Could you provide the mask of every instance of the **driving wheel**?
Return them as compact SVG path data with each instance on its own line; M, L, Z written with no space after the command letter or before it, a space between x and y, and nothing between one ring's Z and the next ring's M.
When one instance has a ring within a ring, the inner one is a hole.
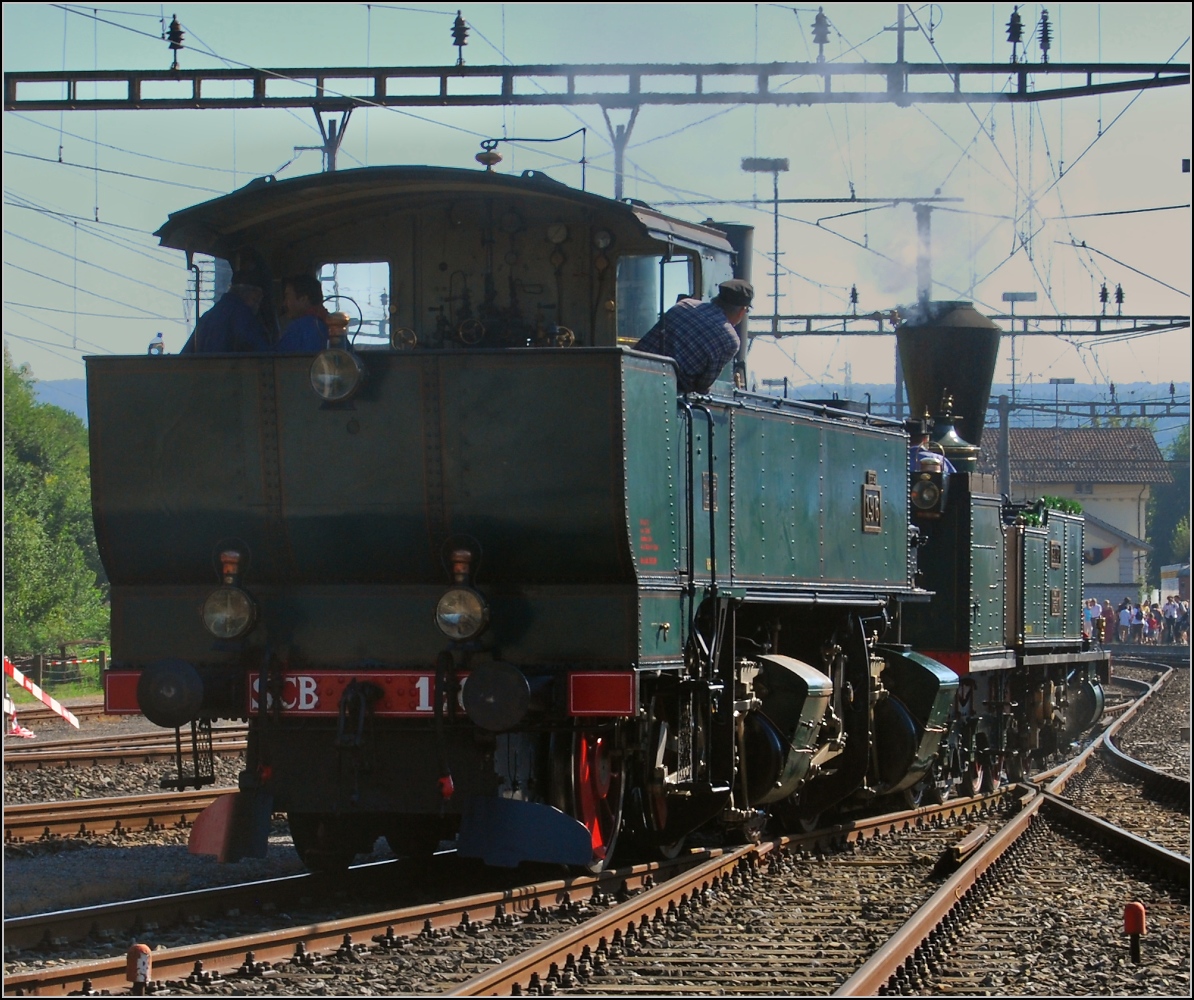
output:
M604 870L610 863L622 821L624 786L621 756L614 751L612 734L576 733L573 741L572 792L573 815L589 830L593 854L589 869L595 873Z

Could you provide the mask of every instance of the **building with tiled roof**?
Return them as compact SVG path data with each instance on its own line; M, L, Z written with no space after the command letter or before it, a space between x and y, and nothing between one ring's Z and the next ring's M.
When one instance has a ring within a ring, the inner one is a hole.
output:
M1137 594L1138 583L1146 574L1145 560L1150 548L1147 543L1147 508L1152 486L1172 482L1170 471L1150 431L1145 428L1096 428L1014 427L1007 429L1012 500L1030 500L1046 494L1078 500L1088 517L1085 534L1085 582L1087 595L1117 602L1123 597ZM996 435L984 435L983 470L997 473Z

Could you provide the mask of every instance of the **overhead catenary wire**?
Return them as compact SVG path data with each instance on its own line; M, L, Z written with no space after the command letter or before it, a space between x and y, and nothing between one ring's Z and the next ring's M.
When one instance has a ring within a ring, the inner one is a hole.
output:
M76 338L73 333L38 318L23 313L18 309L10 307L10 311L26 320L57 332L102 353L113 353L110 348L82 338ZM77 346L69 346L70 350L77 350ZM68 345L54 345L57 346L68 347Z
M1086 250L1104 257L1118 265L1123 267L1185 297L1190 298L1190 293L1174 286L1146 272L1124 262L1090 245L1084 241L1080 243L1074 242L1054 241L1059 245L1068 246L1078 250Z
M848 235L839 233L826 226L820 226L823 230L833 236L837 236L841 239L849 240ZM639 145L645 145L646 143L655 142L665 137L663 136L659 136L657 137L645 139L643 143L637 143L631 148L635 148ZM388 5L376 5L381 9L383 8L399 10L419 10L419 8L401 8ZM432 14L439 16L450 16L450 11L436 11L426 10L425 13ZM890 262L896 264L902 267L902 263L898 261L895 261L883 254L879 254L880 257L884 258ZM1024 247L1023 243L1018 244L1013 253L1017 254L1022 251ZM869 254L873 249L864 243L860 245L862 249L866 250ZM857 232L856 227L850 226L846 227L847 233ZM817 282L810 278L805 278L801 276L803 280L809 281L814 284L818 285L823 283ZM646 171L642 171L645 186L648 183ZM977 157L973 160L976 164L980 164L984 161ZM1037 227L1029 225L1029 230L1033 232L1040 232L1035 228ZM977 133L971 143L972 145L977 144L978 140ZM652 179L648 182L654 184L660 179L652 177ZM806 225L812 224L805 220L797 219L798 222L802 222ZM665 172L661 172L661 176L665 177L670 176ZM785 266L784 270L786 274L791 270ZM570 162L561 157L560 157L560 162ZM831 285L833 286L826 285L826 287L843 287L839 285ZM880 33L877 33L871 38L878 37ZM699 122L694 122L692 126L700 124ZM374 5L364 5L371 8ZM1066 165L1068 173L1069 164ZM96 8L92 8L92 10L99 10ZM796 8L785 8L790 10ZM112 158L108 158L110 163ZM218 168L208 168L211 169L220 169ZM783 5L774 5L778 7ZM106 149L107 144L104 144ZM599 154L602 155L609 155L607 154ZM726 110L732 110L731 108ZM688 127L693 127L691 126L685 126ZM849 241L852 242L857 242L855 241ZM941 131L945 134L943 130ZM480 133L473 133L476 134Z
M79 286L79 292L144 313L148 316L158 319L171 322L183 322L172 317L166 316L140 307L90 290ZM3 265L13 268L21 272L46 281L69 288L75 288L73 284L46 275L22 266L8 260L4 260Z
M176 289L169 289L138 279L87 260L83 260L78 262L107 274L108 274L170 296L178 294ZM35 246L48 252L72 259L72 254L51 247L45 244L5 229L4 234L18 240Z
M24 308L64 314L74 314L87 317L148 321L151 317L144 317L121 313L108 313L69 309L9 300L3 300L2 305L17 308ZM183 321L172 321L181 323Z
M3 149L4 154L38 161L139 180L215 194L227 194L224 190L206 187L158 178L105 168L94 167L76 163L45 157L10 149ZM88 221L101 221L96 219Z
M4 330L2 335L32 345L69 363L83 366L82 360L52 349L54 347L63 347L64 345L51 344L51 342L43 341L6 330ZM71 350L68 346L65 350Z

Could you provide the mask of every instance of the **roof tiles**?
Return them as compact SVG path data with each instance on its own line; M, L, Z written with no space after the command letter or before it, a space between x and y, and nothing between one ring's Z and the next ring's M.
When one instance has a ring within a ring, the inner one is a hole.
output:
M1102 483L1161 484L1173 481L1168 466L1148 428L1035 428L1011 427L1009 431L1009 452L1013 483ZM988 434L984 443L981 469L993 472L997 470L996 435Z

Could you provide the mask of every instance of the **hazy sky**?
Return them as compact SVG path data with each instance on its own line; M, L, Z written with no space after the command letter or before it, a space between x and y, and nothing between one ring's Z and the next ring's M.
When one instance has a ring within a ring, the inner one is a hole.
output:
M864 197L953 196L964 202L933 216L935 298L972 298L986 313L1001 311L1003 291L1037 291L1041 313L1098 313L1098 286L1123 284L1128 314L1190 314L1190 176L1180 166L1190 154L1190 89L1176 88L1017 106L722 107L647 107L639 114L627 156L626 194L654 204L770 196L770 180L741 172L743 155L788 157L792 170L781 177L781 197ZM177 111L4 114L4 336L12 355L44 379L81 377L84 353L141 353L160 329L171 352L182 345L194 321L182 253L158 249L151 234L173 211L232 190L265 173L291 177L320 170L320 153L294 151L319 142L311 110ZM739 4L470 4L462 10L471 28L466 63L773 61L816 58L810 30L816 8ZM448 65L456 60L449 32L457 7L342 4L183 4L163 9L186 29L182 67ZM781 223L783 312L843 312L851 283L858 286L861 311L886 310L915 299L915 221L908 205L824 220L851 207L791 205ZM491 135L554 137L587 125L588 189L613 195L613 155L599 108L358 109L348 128L339 166L421 163L472 168L480 139ZM169 68L170 51L160 37L162 6L134 4L95 8L5 4L3 45L5 70ZM1055 62L1189 62L1190 4L1082 4L1049 5ZM1072 376L1081 382L1190 380L1189 329L1180 332L1113 341L1019 338L1016 378L1027 383ZM751 366L758 378L790 376L800 383L841 382L848 364L853 382L891 381L891 340L819 337L756 343ZM945 4L910 8L926 31L908 37L908 60L1008 62L1005 26L1013 5ZM889 62L895 57L895 4L836 4L824 8L833 26L827 60ZM504 147L500 170L542 169L565 183L580 185L580 137L563 144ZM671 205L663 210L697 221L708 216L757 225L756 250L770 251L770 207ZM755 257L756 287L769 295L768 260ZM1028 35L1040 19L1040 5L1020 5ZM1006 337L997 380L1011 377ZM1012 85L1004 73L989 84L996 90ZM1172 206L1178 209L1082 217Z

